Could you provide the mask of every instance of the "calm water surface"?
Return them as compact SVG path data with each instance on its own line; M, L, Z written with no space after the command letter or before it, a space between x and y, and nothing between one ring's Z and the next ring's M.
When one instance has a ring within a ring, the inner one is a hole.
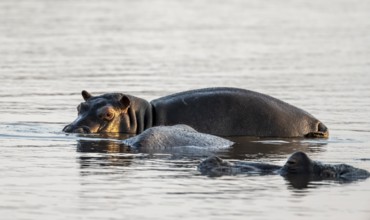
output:
M333 181L309 182L291 182L279 176L237 176L214 178L202 177L195 168L199 161L213 154L229 159L260 161L282 165L290 154L297 150L305 151L314 159L332 163L344 163L370 170L370 22L369 16L370 2L365 0L292 1L286 0L273 1L247 0L215 1L207 0L142 0L138 1L120 0L99 1L95 0L54 1L40 0L0 0L0 211L1 219L270 219L370 219L370 179L346 184ZM309 111L329 127L331 134L329 139L306 140L298 139L237 139L238 144L228 149L216 151L186 148L165 150L155 149L131 151L119 143L120 137L87 136L67 135L61 132L63 126L72 121L77 114L76 107L82 100L80 90L85 89L95 94L116 91L129 93L149 100L179 91L210 86L231 86L254 90L269 94Z

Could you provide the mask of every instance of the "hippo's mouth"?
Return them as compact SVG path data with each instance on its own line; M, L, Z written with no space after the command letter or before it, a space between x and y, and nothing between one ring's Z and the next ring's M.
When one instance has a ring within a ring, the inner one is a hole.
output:
M71 125L68 125L64 127L63 131L67 133L75 133L88 134L92 133L90 128L86 126L83 126L75 127Z
M63 131L67 133L78 133L83 134L100 133L105 133L108 127L109 127L109 123L107 122L103 122L105 123L100 124L98 128L97 129L93 127L91 128L88 126L84 125L80 126L76 126L72 124L68 125L64 127Z
M304 136L304 137L309 138L327 138L329 137L329 133L328 129L323 123L319 122L317 126L317 131L310 132L305 135Z
M103 124L98 127L100 128L98 128L96 133L104 133L104 131L108 126L109 124L105 122L104 124L103 122Z

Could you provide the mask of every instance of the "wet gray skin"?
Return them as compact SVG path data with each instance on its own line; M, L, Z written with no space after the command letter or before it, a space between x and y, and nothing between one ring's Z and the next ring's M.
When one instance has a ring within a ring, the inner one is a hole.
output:
M78 117L62 130L69 133L114 133L139 134L148 128L162 125L166 126L180 124L186 124L203 133L221 136L244 136L267 137L315 137L326 138L329 134L327 127L321 122L310 114L303 110L270 96L248 90L233 88L205 88L207 89L192 90L163 97L149 102L140 98L120 93L110 93L98 96L94 96L83 90L82 95L85 101L78 106Z
M304 176L308 176L312 179L323 180L327 179L338 180L346 180L350 181L369 178L370 174L368 171L344 164L335 164L337 165L324 164L320 162L311 160L304 152L294 152L288 159L284 166L270 165L272 164L257 163L242 161L235 162L233 163L225 161L218 157L213 156L206 159L199 164L198 169L202 175L213 176L233 175L242 174L257 174L261 175L270 174L279 174L285 177L296 177L300 175Z
M158 126L150 128L146 130L142 133L134 137L127 139L123 141L126 145L137 148L167 148L172 147L191 146L213 148L222 148L231 146L233 142L223 138L212 135L202 133L198 132L194 129L189 126L185 125L176 125L172 126Z

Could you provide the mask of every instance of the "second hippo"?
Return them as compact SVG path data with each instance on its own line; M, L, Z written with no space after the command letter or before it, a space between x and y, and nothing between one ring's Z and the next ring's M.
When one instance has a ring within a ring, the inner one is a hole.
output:
M370 177L370 172L345 164L336 164L334 165L321 163L321 162L312 160L303 152L298 151L292 154L288 159L284 166L281 166L269 164L240 161L232 163L224 160L216 156L212 156L206 159L199 164L198 169L203 175L214 176L245 174L279 174L285 177L290 177L300 175L305 175L315 179L322 179L343 180L352 181L360 179L365 179Z
M153 149L158 148L169 148L174 147L193 146L197 147L218 148L222 148L232 146L233 142L223 138L212 135L202 133L198 132L194 129L189 126L179 124L181 125L167 126L158 126L150 128L138 135L127 139L122 142L130 147L141 148L149 148Z

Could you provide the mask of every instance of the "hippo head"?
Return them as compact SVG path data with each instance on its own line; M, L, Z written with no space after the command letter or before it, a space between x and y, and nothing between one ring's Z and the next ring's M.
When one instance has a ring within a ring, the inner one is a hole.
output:
M285 164L282 169L282 174L309 174L313 172L313 161L303 152L302 152L299 151L294 153L290 156Z
M198 165L198 169L201 173L202 175L206 175L214 177L219 176L220 176L231 173L231 166L232 166L229 162L225 161L220 158L216 156L212 156L204 160Z
M95 97L83 89L82 94L85 101L80 104L77 108L78 112L78 117L70 124L64 127L63 131L69 133L103 133L120 132L127 133L128 128L121 127L121 124L130 124L128 123L120 123L124 120L128 120L127 112L130 105L130 99L125 95L118 93L111 93Z

